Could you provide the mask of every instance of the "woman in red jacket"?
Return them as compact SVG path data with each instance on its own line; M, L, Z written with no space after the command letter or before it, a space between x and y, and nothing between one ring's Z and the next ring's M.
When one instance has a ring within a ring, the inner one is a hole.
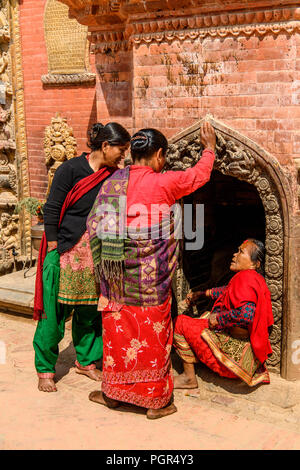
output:
M185 301L187 307L191 306L201 297L211 297L215 302L211 312L207 312L198 319L192 318L184 314L177 317L175 324L174 345L183 362L184 372L175 378L175 388L198 388L194 364L201 361L221 376L231 378L240 378L250 386L270 382L269 374L265 365L265 361L272 352L269 340L269 328L273 323L273 319L270 292L262 275L264 268L264 246L262 242L252 239L247 239L242 244L234 255L229 270L236 272L227 286L214 288L206 291L190 292Z
M173 338L171 315L171 284L178 257L178 241L174 235L174 224L172 220L168 227L169 235L164 238L161 233L165 227L165 221L170 221L170 209L177 200L201 187L209 180L215 157L214 153L216 138L212 126L206 122L201 129L200 136L204 149L201 158L195 166L185 171L169 171L162 173L168 144L167 139L156 129L142 129L131 138L131 153L134 164L116 172L103 184L87 223L95 267L100 283L101 295L99 303L103 321L103 373L102 390L90 393L91 400L114 408L125 402L146 408L148 419L159 418L177 412L172 399L173 383L170 356ZM121 238L115 236L122 223L127 229L128 236ZM101 214L105 215L104 224L101 229ZM121 210L122 203L127 210ZM112 220L115 214L117 223Z

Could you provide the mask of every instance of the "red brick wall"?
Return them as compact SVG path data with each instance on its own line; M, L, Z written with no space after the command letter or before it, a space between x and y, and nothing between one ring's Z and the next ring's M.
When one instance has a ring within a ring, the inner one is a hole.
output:
M48 73L48 66L43 23L46 0L28 0L20 3L20 21L25 101L26 131L27 135L30 181L30 192L33 197L44 198L47 186L47 174L43 149L44 130L51 122L51 118L55 116L56 112L60 112L62 116L67 118L67 124L73 128L78 147L78 155L86 149L86 133L89 125L97 121L95 94L95 86L65 86L45 87L41 81L41 76Z
M119 122L131 132L133 125L132 119L133 117L133 106L134 104L132 92L133 74L133 56L132 51L120 51L116 53L106 54L96 54L97 86L97 111L98 121L104 123L111 121Z
M284 165L291 165L292 159L300 156L300 35L267 34L263 36L214 38L182 42L142 44L132 50L133 76L133 105L132 109L133 125L135 129L147 126L156 127L170 137L193 124L208 113L251 139L275 156ZM99 55L96 60L98 65L103 64L104 59ZM99 104L104 95L98 95ZM101 108L97 116L101 119Z
M136 123L138 127L145 118L144 113L150 112L156 124L163 127L169 136L180 131L208 113L246 135L276 156L282 164L287 164L291 156L296 156L300 151L299 145L300 117L299 107L300 99L300 89L296 92L293 82L299 77L300 51L296 36L289 40L286 35L275 36L270 35L263 38L254 37L248 38L205 39L200 48L198 43L186 42L183 49L178 42L172 45L150 46L151 55L147 55L145 45L137 51L135 76L139 85L144 76L149 74L149 87L145 97L138 96L144 89L136 89ZM172 53L164 56L164 50ZM167 118L163 118L163 107Z
M90 123L97 120L105 122L113 119L122 123L131 131L146 126L157 127L170 137L191 125L208 113L249 137L279 159L281 164L291 166L292 158L300 157L300 34L268 34L264 36L214 38L180 41L144 44L128 52L107 56L100 54L96 55L97 75L97 98L94 86L66 87L43 87L40 76L48 72L46 49L44 40L43 19L46 0L28 0L20 5L26 117L31 191L32 196L43 197L47 183L43 151L43 132L57 111L61 112L73 128L78 144L78 153L86 149L86 131Z

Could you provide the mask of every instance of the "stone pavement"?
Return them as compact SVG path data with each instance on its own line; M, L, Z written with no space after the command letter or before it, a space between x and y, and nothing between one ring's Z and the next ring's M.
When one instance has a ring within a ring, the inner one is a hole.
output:
M280 378L271 376L275 384L275 396L283 389L284 396L276 403L276 396L269 405L271 393L267 391L269 386L262 386L255 393L265 396L268 400L256 399L241 386L232 391L226 382L219 382L204 369L199 371L201 378L199 391L175 391L175 401L179 412L160 420L150 421L146 419L144 410L124 407L119 410L111 410L88 401L88 393L98 388L99 384L75 373L73 366L75 357L70 332L70 321L66 326L66 335L60 346L61 352L57 368L58 392L49 394L37 391L37 378L33 367L34 356L32 346L35 324L32 320L0 313L0 348L6 345L6 360L0 355L0 449L114 449L118 450L143 449L149 450L240 449L300 449L300 403L297 399L298 382L284 388Z

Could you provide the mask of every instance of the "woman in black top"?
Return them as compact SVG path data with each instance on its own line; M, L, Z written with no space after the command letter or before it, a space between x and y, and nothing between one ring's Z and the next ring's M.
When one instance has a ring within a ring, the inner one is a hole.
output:
M103 181L93 186L66 210L60 222L60 216L66 197L75 185L84 179L86 181L93 178L95 172L106 167L114 171L124 157L129 147L130 134L119 123L109 123L104 126L99 123L94 125L89 135L90 154L84 153L63 163L55 173L50 193L44 208L44 220L48 251L43 267L43 294L45 318L39 320L34 338L35 364L39 380L38 388L42 391L51 392L57 390L54 382L55 366L58 356L58 344L64 336L65 319L73 312L72 329L73 342L77 355L76 372L84 374L94 380L101 380L101 374L94 363L102 357L101 317L97 310L98 294L88 236L86 230L86 220Z

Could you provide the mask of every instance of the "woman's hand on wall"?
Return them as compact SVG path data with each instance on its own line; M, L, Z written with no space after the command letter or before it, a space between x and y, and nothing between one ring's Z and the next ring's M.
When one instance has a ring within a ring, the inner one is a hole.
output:
M205 149L209 149L213 151L215 151L216 143L216 135L214 129L210 123L209 122L205 122L201 125L200 132L200 140L202 144Z

